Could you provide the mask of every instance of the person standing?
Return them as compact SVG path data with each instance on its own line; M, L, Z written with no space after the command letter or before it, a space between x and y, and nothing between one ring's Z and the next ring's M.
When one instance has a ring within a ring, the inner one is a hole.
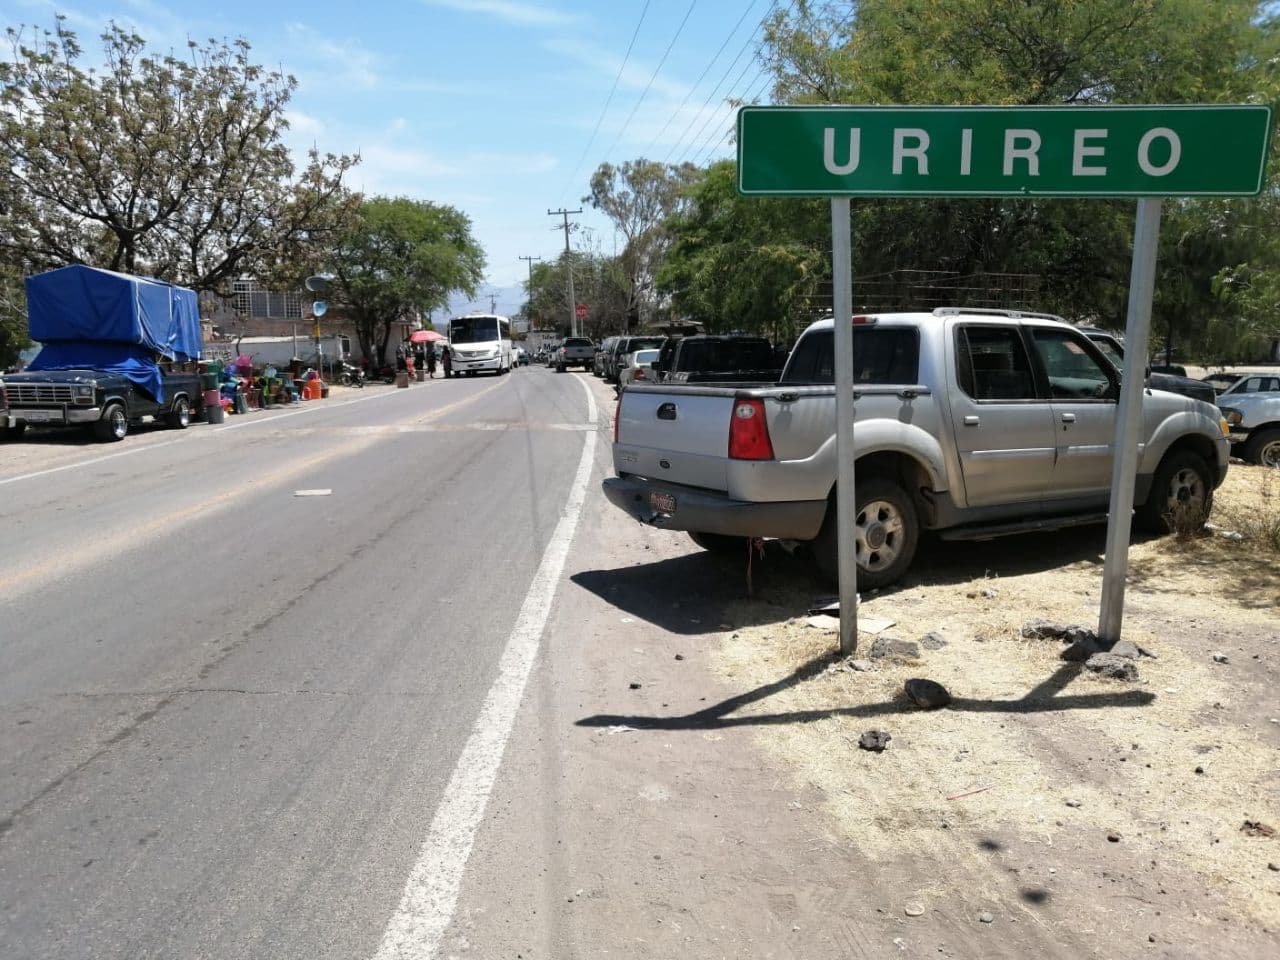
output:
M427 344L425 351L425 366L428 378L434 379L437 364L437 360L435 344L433 342Z
M425 354L422 344L416 344L414 350L414 355L415 365L417 369L426 369Z
M398 372L403 371L407 371L407 366L406 355L403 343L397 345L395 353L396 368Z
M446 379L451 377L452 369L451 348L448 344L442 347L442 359L444 376Z

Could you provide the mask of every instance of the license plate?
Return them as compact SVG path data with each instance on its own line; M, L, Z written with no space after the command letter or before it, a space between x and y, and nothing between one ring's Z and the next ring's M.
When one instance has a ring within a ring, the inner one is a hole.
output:
M668 493L656 492L651 492L649 496L649 500L651 508L658 513L669 514L674 514L677 508L676 499L674 495Z
M32 409L28 410L14 410L10 414L28 422L45 422L64 419L61 410L51 410Z

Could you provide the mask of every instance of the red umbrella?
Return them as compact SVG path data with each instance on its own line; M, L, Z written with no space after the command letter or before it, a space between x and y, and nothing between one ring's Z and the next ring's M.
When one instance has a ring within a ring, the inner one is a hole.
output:
M445 340L446 338L433 330L416 330L410 336L411 343L425 343Z

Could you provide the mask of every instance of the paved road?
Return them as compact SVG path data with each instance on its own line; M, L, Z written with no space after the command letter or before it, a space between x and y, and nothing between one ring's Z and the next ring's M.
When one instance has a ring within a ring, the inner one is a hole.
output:
M448 780L498 671L500 659L560 516L591 428L581 379L532 368L502 379L437 381L408 390L366 390L351 403L301 408L293 417L232 418L228 425L130 439L116 447L60 445L49 473L19 447L0 448L0 654L0 956L8 958L345 958L373 956L401 896ZM295 496L301 490L332 490L328 496Z

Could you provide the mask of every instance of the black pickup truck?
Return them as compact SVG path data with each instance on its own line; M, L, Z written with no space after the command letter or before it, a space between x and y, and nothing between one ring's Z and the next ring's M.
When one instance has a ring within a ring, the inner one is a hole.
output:
M184 429L200 405L201 387L199 374L161 371L163 401L159 402L138 384L120 374L91 369L45 370L3 375L8 404L7 417L0 418L0 438L17 439L29 425L70 427L75 426L89 430L98 441L109 442L123 440L132 425L149 416L176 429Z
M662 381L677 383L731 382L774 383L781 377L782 365L768 340L761 337L737 335L697 335L667 338L653 367Z

